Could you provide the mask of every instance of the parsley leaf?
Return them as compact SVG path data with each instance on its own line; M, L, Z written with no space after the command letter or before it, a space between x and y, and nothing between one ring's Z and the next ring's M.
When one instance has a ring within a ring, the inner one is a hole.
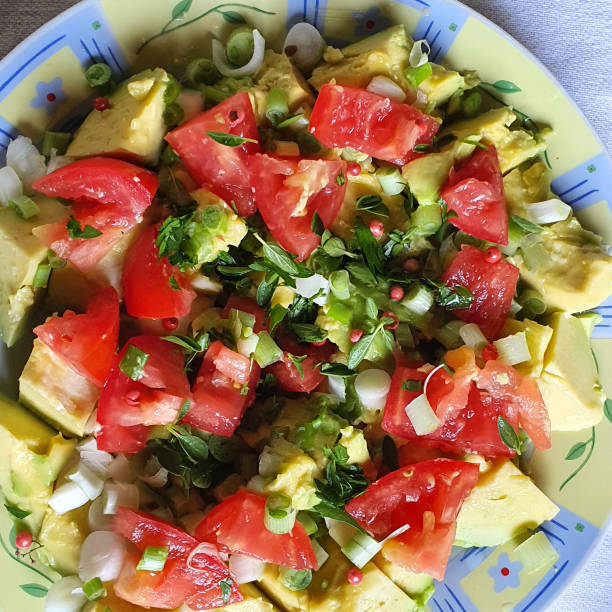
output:
M438 287L435 293L434 298L437 304L449 310L464 309L469 308L474 300L473 294L465 287L461 285L457 285L452 289L445 286Z
M536 224L520 216L516 215L511 215L509 220L521 228L525 233L541 233L545 229L540 225Z
M207 350L210 343L210 335L207 331L199 334L194 338L187 336L168 335L161 338L182 348L185 356L185 367L187 368L197 356Z
M512 426L503 416L499 415L497 421L497 426L502 442L509 448L516 451L517 454L521 455L521 446L519 437Z
M377 286L377 280L374 274L364 265L356 263L348 263L345 267L351 276L353 276L355 280L361 283L367 287L373 288Z
M269 313L269 332L272 333L277 326L284 320L288 313L288 309L284 307L279 304L275 304L271 309Z
M322 363L319 369L320 373L327 376L332 376L340 378L347 378L354 375L355 372L342 363Z
M382 332L384 335L385 341L388 341L388 331L383 329L385 325L391 324L395 321L389 317L383 317L378 323L374 331L364 336L356 343L351 348L348 359L348 368L354 370L365 358L378 334ZM391 349L393 344L393 338L391 334Z
M345 184L346 180L342 171L340 171L340 172L336 177L336 182L338 186L342 186Z
M328 334L327 331L313 324L305 323L294 323L290 325L291 330L296 334L299 342L304 343L316 343L321 342L326 339Z
M354 231L359 247L363 254L366 263L371 272L374 274L383 272L384 260L382 249L376 240L371 231L365 224L361 218L357 218L355 222Z
M291 287L295 287L295 283L294 278L307 278L315 274L303 264L296 261L296 256L288 252L278 245L267 243L256 234L255 237L261 242L263 249L263 261L252 265L252 269L260 269L261 266L266 269L276 273Z
M169 286L175 291L179 291L182 289L181 288L178 282L174 276L175 275L170 275L169 280L168 278Z
M170 265L178 265L183 271L186 267L195 266L197 262L194 257L187 254L183 251L181 247L184 242L189 239L193 221L194 213L190 213L179 217L170 216L164 220L158 231L155 244L158 248L158 258L167 257Z
M233 580L229 577L219 581L219 585L221 589L223 602L225 604L229 603L231 596L231 588L233 584Z
M70 239L91 239L102 235L102 232L90 225L85 225L83 229L78 221L71 215L66 224Z
M123 373L134 381L139 381L144 375L144 368L149 358L149 354L143 351L133 344L129 344L119 364L119 368Z
M257 144L259 142L257 140L249 138L239 136L223 132L215 131L206 131L205 134L210 138L216 142L220 144L234 148L239 146L245 143L253 143Z
M301 379L305 378L304 377L304 370L302 364L303 361L307 359L308 355L296 356L292 354L287 353L287 355L296 368Z
M376 194L366 194L358 198L356 202L356 207L357 209L371 214L388 217L389 215L389 209L383 202L381 197Z

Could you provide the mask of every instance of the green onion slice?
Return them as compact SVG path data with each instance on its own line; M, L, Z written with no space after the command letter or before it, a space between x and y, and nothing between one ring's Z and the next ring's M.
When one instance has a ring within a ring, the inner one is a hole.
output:
M203 85L212 85L218 81L221 77L221 75L211 60L203 58L199 58L191 61L187 66L185 72L185 76L187 81L194 86Z
M8 202L9 207L21 218L26 220L32 218L40 212L40 208L38 206L32 199L25 195L23 195Z
M228 61L235 67L241 67L247 64L252 58L254 51L254 43L253 30L248 26L241 26L234 29L230 34L226 42L226 56Z
M84 594L88 600L93 601L99 600L107 595L107 591L104 585L99 577L94 577L83 584L82 589Z
M278 88L274 88L269 91L266 100L265 114L267 118L273 126L277 126L286 120L289 114L288 95L286 90Z
M157 547L153 546L147 546L136 568L138 570L155 572L159 572L163 570L169 553L169 548L166 546Z
M52 149L55 149L58 155L64 155L72 138L72 134L70 133L46 131L43 137L41 148L42 155L50 156Z
M108 64L104 63L97 63L90 66L85 72L85 77L88 84L92 87L99 87L108 84L112 78L112 70Z
M341 547L343 553L355 566L361 569L382 549L382 543L377 541L365 533L360 531L355 534L351 540Z
M273 339L267 331L263 331L258 334L258 341L253 355L258 364L262 368L277 362L283 358L283 351Z
M267 530L275 534L282 534L289 533L293 528L295 522L297 511L291 508L291 500L288 496L281 494L271 494L266 501L264 523Z
M48 264L39 264L37 268L31 285L35 288L42 288L46 287L51 273L51 266Z
M280 573L279 571L281 581L290 591L300 591L306 589L310 584L312 580L312 570L296 570L288 568L281 568Z

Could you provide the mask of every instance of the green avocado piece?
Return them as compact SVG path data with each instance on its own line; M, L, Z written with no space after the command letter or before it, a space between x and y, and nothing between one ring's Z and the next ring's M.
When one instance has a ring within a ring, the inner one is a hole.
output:
M31 354L19 380L20 401L65 433L69 435L83 436L99 395L99 389L84 377L73 370L66 361L59 357L41 341L36 338Z
M31 513L27 517L17 520L18 525L22 525L37 536L47 508L47 501L52 492L54 482L73 453L76 442L65 438L40 420L17 402L0 395L0 487L5 498L5 503Z
M455 93L460 89L466 89L466 82L464 76L457 71L449 70L438 64L430 63L432 70L432 74L420 84L418 88L426 97L427 101L425 105L426 108L435 108L445 103Z
M516 168L506 175L503 180L504 188L504 192L509 214L527 217L527 208L529 204L545 201L556 197L551 190L551 172L542 161L535 161L528 169L523 170Z
M48 249L32 232L34 227L58 221L66 215L66 209L55 199L39 195L33 197L40 210L38 214L27 220L22 219L9 207L0 207L0 255L2 259L2 265L0 269L0 332L5 343L10 347L19 339L27 328L31 312L44 291L33 287L32 284L38 265L46 260Z
M432 577L426 574L417 574L390 562L384 557L382 553L378 553L373 559L373 563L393 581L398 586L406 593L407 593L422 609L433 594L435 589Z

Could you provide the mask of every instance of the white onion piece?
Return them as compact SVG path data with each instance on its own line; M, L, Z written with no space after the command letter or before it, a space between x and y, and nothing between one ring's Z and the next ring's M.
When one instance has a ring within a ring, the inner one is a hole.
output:
M80 462L77 467L77 471L67 477L80 487L87 496L89 500L94 500L102 493L104 482L95 472L84 463Z
M23 136L17 136L8 146L6 156L6 165L12 167L20 178L23 184L25 193L32 194L32 183L46 174L46 165L45 158L32 143L31 139Z
M198 273L189 278L192 288L197 291L209 295L215 295L221 292L223 288L222 284L202 274Z
M89 500L87 494L74 482L67 482L58 487L48 500L48 505L59 515L65 514L71 510L78 508L86 504Z
M531 353L527 341L525 331L501 338L493 342L498 352L498 359L503 363L511 366L531 360Z
M81 580L75 576L69 576L61 579L50 586L45 598L45 612L80 612L83 606L87 603L87 599L81 590L82 584Z
M93 501L89 508L88 515L88 522L90 530L95 531L109 531L112 529L113 515L107 514L104 513L104 501L102 497L100 497Z
M430 405L424 393L411 401L405 408L405 412L415 431L418 436L426 435L438 429L441 423Z
M23 193L22 183L19 177L13 168L7 166L0 169L0 205L7 206L9 201L20 197Z
M311 71L320 60L325 49L326 43L317 28L306 22L302 22L294 25L288 32L283 45L283 50L286 54L288 46L292 52L295 47L295 52L289 54L290 60L301 70L307 73Z
M204 102L201 93L195 90L185 89L180 92L176 101L179 106L183 109L183 122L188 121L199 114L204 109Z
M58 155L56 149L52 147L50 156L46 168L46 174L50 174L55 171L61 168L66 166L75 161L75 158L63 155Z
M422 39L414 42L409 57L409 62L411 67L417 67L422 65L428 62L428 56L431 50L429 44L426 40Z
M400 527L391 533L380 542L382 544L386 543L386 542L395 538L410 529L410 524L406 524L401 527Z
M103 497L104 503L104 513L110 515L115 514L118 507L125 507L134 509L138 509L139 505L139 491L135 484L128 483L109 482L105 484Z
M326 278L319 274L315 274L307 278L295 278L296 285L295 292L303 297L310 298L322 291L323 294L313 300L314 303L320 306L326 304L330 290L329 282Z
M489 343L478 325L474 323L468 323L461 326L459 330L459 334L464 343L477 351L481 351Z
M94 472L99 477L104 480L110 478L109 466L113 459L112 455L103 451L82 451L80 454L81 462Z
M235 578L237 585L260 580L263 576L265 565L263 561L247 555L237 554L232 554L229 558L229 570Z
M572 208L568 205L557 198L527 205L527 218L534 223L539 224L548 224L566 220L572 212Z
M237 352L246 357L250 358L252 353L254 353L257 346L260 337L256 334L252 334L246 338L239 338L236 343Z
M116 579L119 574L126 552L125 539L118 534L108 531L95 531L88 535L81 548L78 572L81 579L85 582L98 576L103 583Z
M246 487L250 490L257 492L262 493L264 492L265 482L261 475L255 475L248 481Z
M329 559L329 555L327 552L316 539L313 539L311 543L316 557L318 569L320 569L325 562Z
M144 475L140 476L140 479L152 487L156 488L160 488L166 485L168 481L168 470L163 467L156 456L151 456L147 461L144 467Z
M265 446L259 460L259 472L262 477L273 476L277 474L279 470L281 462L280 456L272 451L271 447Z
M325 521L330 537L341 547L348 543L358 531L356 528L344 522L325 517Z
M373 77L366 89L371 92L398 102L403 102L406 98L406 94L403 89L388 77L382 75L378 75Z
M225 46L219 41L215 39L212 40L212 61L222 75L230 77L249 75L255 72L260 66L264 58L265 44L265 40L256 28L253 31L253 39L254 47L253 54L248 63L241 67L232 67L227 60Z
M197 555L202 554L214 557L215 558L221 559L219 552L215 546L215 545L208 542L203 542L199 544L192 550L187 559L187 568L198 571L208 571L208 569L201 569L196 566L192 565L192 561Z
M112 458L113 457L109 453L105 453L105 451L98 451L97 442L94 437L89 437L81 441L77 446L77 450L81 453L87 451L92 452L96 451L97 452L103 452L108 455Z
M328 376L328 385L331 392L341 400L344 401L346 395L345 382L344 378L339 377L335 376Z
M372 368L359 373L355 379L355 390L361 403L367 408L371 410L380 410L384 407L391 384L391 378L387 372L380 369Z
M137 475L131 463L124 454L117 454L109 466L109 473L114 480L120 482L135 482Z

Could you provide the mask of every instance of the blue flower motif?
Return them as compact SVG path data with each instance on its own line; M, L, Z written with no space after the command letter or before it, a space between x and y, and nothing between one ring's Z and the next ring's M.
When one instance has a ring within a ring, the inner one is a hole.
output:
M59 77L57 77L48 82L38 82L36 85L36 97L31 100L30 107L37 109L44 108L48 115L52 115L60 104L67 100L67 96L62 90L63 80Z
M371 7L365 12L353 12L352 14L353 18L358 22L354 32L355 36L359 38L381 31L391 26L391 21L380 12L379 8L375 7Z
M497 565L490 567L488 571L489 576L494 580L494 590L497 594L508 588L517 588L520 584L520 573L523 568L523 564L519 561L515 562L511 562L507 554L502 552L498 559Z

